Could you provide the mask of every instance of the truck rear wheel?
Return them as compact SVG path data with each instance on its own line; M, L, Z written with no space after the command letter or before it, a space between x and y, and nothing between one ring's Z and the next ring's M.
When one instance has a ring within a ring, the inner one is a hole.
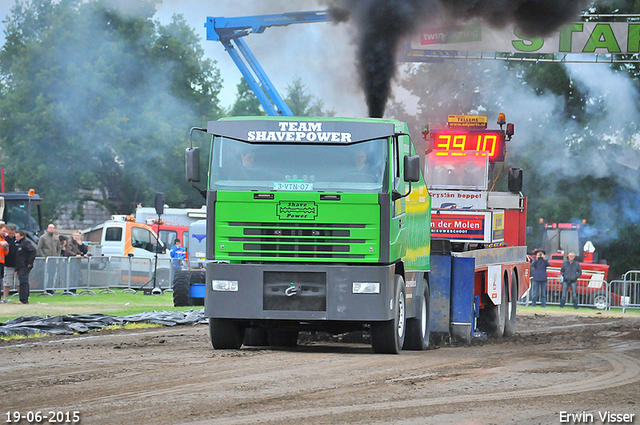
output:
M500 305L494 305L487 295L486 307L481 310L478 323L481 331L484 331L488 336L495 337L501 337L504 335L507 312L507 307L508 299L507 295L508 281L503 278L502 287L502 301Z
M276 328L274 329L270 329L267 331L269 344L270 346L291 347L296 347L298 339L298 331L293 330L281 329Z
M506 318L504 334L505 337L513 337L515 333L516 312L517 308L518 287L518 283L515 273L511 283L510 297L509 304L508 302L506 313L507 318Z
M407 320L407 329L405 343L403 348L409 350L425 350L429 348L430 332L430 325L429 321L430 313L429 307L430 303L430 291L429 287L425 282L425 288L420 303L420 310L417 317Z
M398 354L401 350L404 344L406 329L406 295L404 280L400 275L395 275L395 296L393 301L394 305L394 319L388 321L371 323L371 338L373 350L377 353Z
M245 327L240 321L229 319L219 319L209 318L209 331L213 349L239 349L242 345L245 332Z
M267 331L262 328L246 328L244 338L243 344L247 346L268 346L269 344Z
M174 275L173 286L173 299L174 307L191 306L191 299L189 295L190 279L190 272L186 271L179 271Z

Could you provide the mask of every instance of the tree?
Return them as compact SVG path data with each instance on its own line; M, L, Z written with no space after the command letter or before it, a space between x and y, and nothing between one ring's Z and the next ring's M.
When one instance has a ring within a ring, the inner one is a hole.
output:
M237 86L238 93L230 115L235 116L264 116L266 114L259 101L251 89L248 83L243 76L240 83Z
M137 203L151 203L156 191L164 191L170 205L202 205L202 198L184 182L183 155L190 127L222 115L217 101L222 81L214 62L205 59L197 38L182 16L174 16L170 25L152 21L155 1L145 0L132 3L113 0L60 0L34 0L14 6L7 25L5 44L0 52L0 104L1 164L6 168L8 188L35 188L45 199L45 216L54 219L59 205L78 198L77 189L98 189L103 195L102 203L112 213L131 213Z
M323 110L324 102L309 92L308 88L302 81L301 77L296 77L286 88L287 94L285 101L292 111L294 116L335 116L335 110Z

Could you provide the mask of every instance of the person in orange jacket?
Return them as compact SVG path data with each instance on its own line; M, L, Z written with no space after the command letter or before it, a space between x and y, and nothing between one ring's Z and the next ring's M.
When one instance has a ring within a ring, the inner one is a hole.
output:
M2 286L4 291L4 284L3 279L4 273L5 257L9 252L9 246L8 242L4 238L5 233L6 235L7 229L7 225L4 223L0 223L0 286ZM8 303L8 297L9 296L5 295L1 303ZM3 292L8 292L7 290Z

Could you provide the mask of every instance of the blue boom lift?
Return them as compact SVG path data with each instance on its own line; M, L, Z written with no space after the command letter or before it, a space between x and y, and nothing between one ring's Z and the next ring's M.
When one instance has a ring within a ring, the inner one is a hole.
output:
M293 116L292 111L284 101L260 65L243 38L252 33L263 33L267 27L286 26L293 24L331 21L332 19L327 11L311 11L309 12L293 12L289 13L228 18L222 17L208 17L205 24L206 32L206 39L221 42L252 89L268 115L273 116Z

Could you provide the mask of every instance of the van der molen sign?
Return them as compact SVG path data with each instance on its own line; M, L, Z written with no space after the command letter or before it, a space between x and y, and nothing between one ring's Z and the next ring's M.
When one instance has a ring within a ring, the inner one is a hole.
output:
M468 24L452 27L425 27L411 41L411 49L415 50L484 52L577 54L581 53L598 54L629 54L640 53L640 23L600 23L596 22L574 23L563 26L556 32L544 37L530 37L525 35L518 28L510 27L499 29L492 28L484 24L473 22Z

